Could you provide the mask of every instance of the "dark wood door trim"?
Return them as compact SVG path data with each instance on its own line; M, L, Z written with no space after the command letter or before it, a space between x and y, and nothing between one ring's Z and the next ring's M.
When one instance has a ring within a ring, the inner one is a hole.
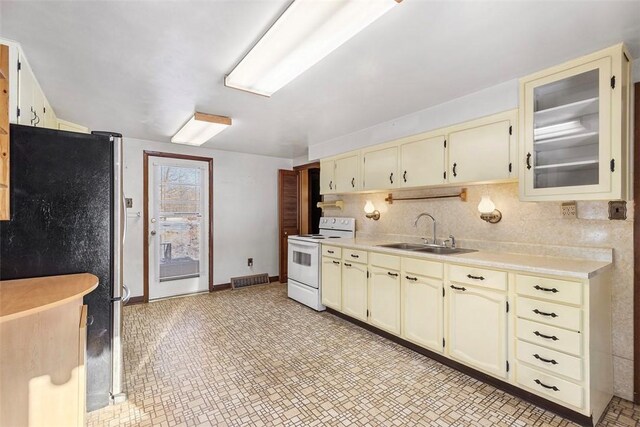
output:
M293 167L293 169L294 171L298 171L316 168L320 168L320 162L313 162L311 163L310 163Z
M640 196L640 89L640 83L635 83L634 88L635 93L634 112L634 130L632 138L633 154L633 183L634 205L634 241L633 245L634 255L634 328L634 402L640 405Z
M278 173L278 241L279 245L278 250L279 278L280 282L283 283L287 281L286 266L287 258L285 253L287 246L285 240L290 231L296 234L299 232L299 188L300 184L298 171L281 169ZM297 183L297 187L295 191L296 201L296 230L285 230L284 217L284 197L285 195L283 191L284 187L284 178L286 175L295 176Z
M150 151L145 150L143 154L143 210L144 214L143 241L143 302L149 302L149 248L148 244L149 228L149 214L148 210L149 190L148 174L149 170L149 157L158 157L199 161L208 163L209 183L209 227L208 246L209 252L208 285L210 293L214 290L213 279L213 263L214 259L213 248L213 179L213 158L173 153Z

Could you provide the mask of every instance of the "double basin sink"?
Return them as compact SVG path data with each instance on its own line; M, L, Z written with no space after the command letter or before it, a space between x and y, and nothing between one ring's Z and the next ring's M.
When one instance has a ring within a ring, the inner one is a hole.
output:
M470 249L455 248L443 246L423 244L405 243L393 243L391 244L387 244L377 245L378 247L382 247L401 250L405 250L414 252L429 253L444 255L451 255L465 253L477 252L476 250Z

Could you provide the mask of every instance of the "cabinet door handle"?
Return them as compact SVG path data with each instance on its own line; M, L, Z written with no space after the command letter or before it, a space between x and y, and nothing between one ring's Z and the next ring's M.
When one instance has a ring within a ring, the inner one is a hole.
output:
M350 254L350 256L357 259L358 257L359 259L359 255L355 254Z
M478 280L484 280L486 279L482 276L476 276L469 274L466 276L471 279Z
M329 186L330 189L333 189L332 182L333 181L330 181Z
M466 291L466 288L464 287L457 287L453 285L450 285L450 288L456 290L462 291Z
M37 126L40 122L40 118L34 110L35 119L37 120L34 124L34 126Z
M345 261L344 266L349 267L353 266L351 265L353 264L347 263Z
M555 288L548 288L542 287L538 285L536 285L535 284L534 289L546 292L551 292L555 293L560 292Z
M549 386L543 383L538 379L535 379L535 382L539 385L547 389L550 389L554 391L560 391L558 390L560 389L555 386Z
M352 188L355 188L355 178L352 178L351 182Z
M391 184L393 184L393 174L394 176L393 172L391 172L389 178Z
M408 280L415 281L419 280L415 277L405 276L405 278Z
M549 339L555 341L559 340L560 339L555 336L544 335L538 331L535 331L534 334L535 335L542 338L547 339Z
M398 273L387 272L389 273L386 273L390 276L394 277L398 277Z
M327 253L332 254L334 254L334 251L332 250L327 250Z
M453 165L452 172L454 177L458 176L457 175L456 169L457 167L457 163L453 163Z
M546 359L542 357L537 354L532 355L537 359L543 362L548 363L555 365L559 363L556 360L552 359Z
M403 174L403 179L405 183L407 182L406 175L407 175L407 171L405 170Z
M538 310L539 309L535 309L532 311L536 314L544 316L548 316L554 318L559 316L555 313L554 312L550 313L543 312Z
M526 166L528 170L530 170L532 166L531 165L531 153L527 153L526 158Z
M333 260L335 261L331 261L335 264L340 264L340 262Z

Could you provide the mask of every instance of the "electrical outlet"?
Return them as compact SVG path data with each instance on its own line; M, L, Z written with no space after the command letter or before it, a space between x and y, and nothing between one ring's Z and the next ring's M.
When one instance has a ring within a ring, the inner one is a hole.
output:
M253 258L248 258L248 266L251 267L253 266Z
M627 212L626 201L609 201L609 220L625 220L627 217Z
M125 202L126 208L133 208L133 202L132 198L125 198Z
M577 205L575 201L571 201L573 202L566 202L562 203L562 216L563 218L572 219L576 219L577 217Z

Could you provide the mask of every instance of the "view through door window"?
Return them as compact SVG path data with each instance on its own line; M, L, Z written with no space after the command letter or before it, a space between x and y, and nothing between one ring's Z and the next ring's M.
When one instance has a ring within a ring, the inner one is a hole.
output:
M200 261L203 225L202 171L198 168L161 165L160 169L159 196L159 233L160 237L159 254L159 275L160 281L168 281L200 276Z

